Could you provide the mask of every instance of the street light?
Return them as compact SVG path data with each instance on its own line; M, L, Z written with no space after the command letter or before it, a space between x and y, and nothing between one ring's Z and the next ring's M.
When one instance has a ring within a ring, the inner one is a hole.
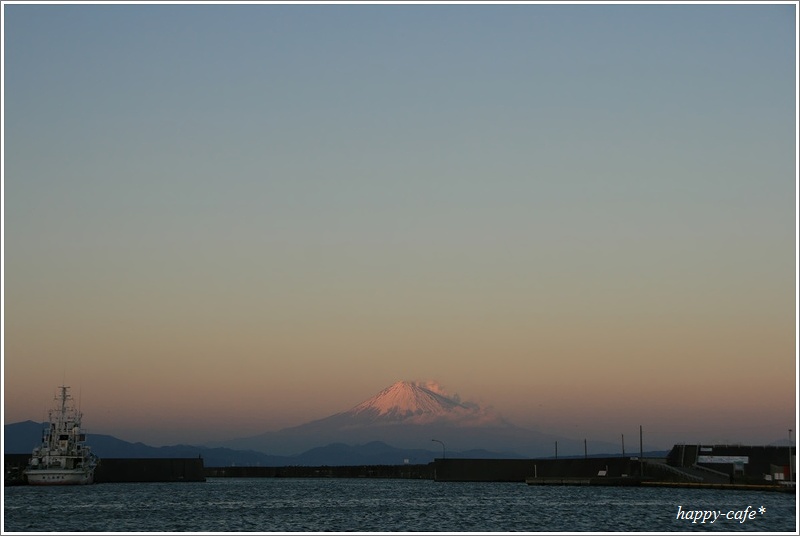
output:
M793 482L793 464L794 458L792 446L792 429L789 429L789 479L790 483Z
M442 445L443 453L443 459L447 458L446 457L445 450L445 444L441 441L436 439L432 439L432 442L436 442L441 444Z

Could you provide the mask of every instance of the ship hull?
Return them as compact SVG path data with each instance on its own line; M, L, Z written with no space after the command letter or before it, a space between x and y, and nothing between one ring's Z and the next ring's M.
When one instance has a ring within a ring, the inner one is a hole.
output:
M29 485L41 485L45 486L66 485L81 485L92 484L94 480L94 471L53 469L36 469L26 471L25 474Z

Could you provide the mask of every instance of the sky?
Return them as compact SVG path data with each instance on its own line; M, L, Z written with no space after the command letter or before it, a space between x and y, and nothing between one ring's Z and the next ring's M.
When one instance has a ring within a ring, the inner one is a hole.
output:
M71 385L89 431L157 445L231 439L296 425L346 410L399 380L435 380L461 399L492 407L515 424L571 437L615 441L621 433L635 438L640 424L651 444L667 448L677 442L770 443L797 429L797 212L796 5L26 5L4 2L3 165L3 422L44 421L57 385Z

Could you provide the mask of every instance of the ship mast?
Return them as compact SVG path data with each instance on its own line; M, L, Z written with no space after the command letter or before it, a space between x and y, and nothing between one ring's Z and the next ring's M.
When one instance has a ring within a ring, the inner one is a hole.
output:
M61 419L60 423L62 427L66 427L66 425L67 397L68 399L67 390L68 389L65 385L60 386L61 392Z
M63 385L59 387L60 391L60 396L55 397L60 403L58 420L56 424L56 429L61 433L66 432L69 418L68 411L69 410L68 401L72 398L68 393L69 387Z

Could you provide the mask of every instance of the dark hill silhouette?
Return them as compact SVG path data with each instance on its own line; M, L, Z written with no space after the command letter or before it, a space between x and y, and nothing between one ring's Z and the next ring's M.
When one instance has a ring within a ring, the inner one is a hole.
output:
M353 445L336 443L314 448L295 456L277 456L251 450L241 450L188 445L153 447L140 442L132 443L105 434L87 434L87 443L100 458L189 458L202 457L206 467L251 466L278 467L296 465L304 466L337 465L400 465L405 463L424 464L431 462L441 454L438 450L396 448L383 442L376 441ZM4 425L4 454L28 454L40 441L43 424L29 421ZM447 453L449 455L470 458L512 458L521 456L480 450Z

